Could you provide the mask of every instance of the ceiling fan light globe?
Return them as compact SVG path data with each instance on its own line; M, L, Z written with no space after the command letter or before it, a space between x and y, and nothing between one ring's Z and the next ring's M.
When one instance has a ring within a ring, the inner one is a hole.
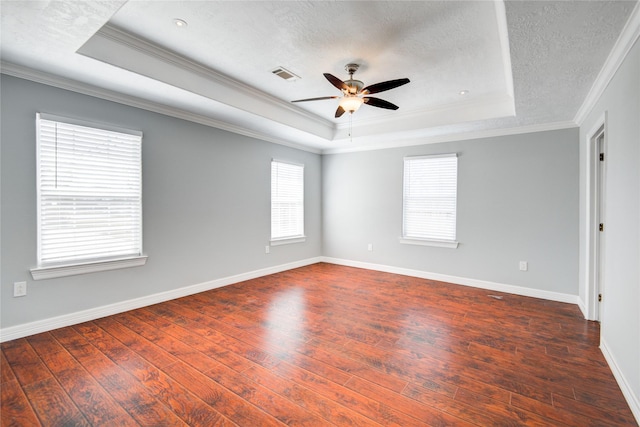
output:
M363 99L359 97L355 96L344 96L340 101L339 105L347 112L352 113L358 110L363 103Z

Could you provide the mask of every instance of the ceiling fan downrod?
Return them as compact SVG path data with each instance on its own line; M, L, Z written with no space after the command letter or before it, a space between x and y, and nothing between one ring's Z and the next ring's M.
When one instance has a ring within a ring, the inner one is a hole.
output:
M359 68L359 64L350 63L345 66L345 69L349 75L349 79L343 82L348 86L348 90L345 91L345 95L354 95L359 94L363 87L364 87L364 83L361 81L353 79L353 75Z

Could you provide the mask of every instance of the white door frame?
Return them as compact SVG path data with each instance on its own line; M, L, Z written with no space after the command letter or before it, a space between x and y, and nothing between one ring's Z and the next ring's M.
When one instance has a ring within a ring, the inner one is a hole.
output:
M607 145L608 134L607 129L607 115L605 111L602 116L597 120L595 125L586 136L587 153L587 177L586 206L587 212L585 224L586 246L586 282L585 302L587 319L601 321L600 304L598 300L599 294L603 293L602 268L604 258L603 239L599 229L599 224L604 221L602 213L604 209L604 198L600 187L604 187L604 176L601 176L598 141L598 137L604 132L604 149Z

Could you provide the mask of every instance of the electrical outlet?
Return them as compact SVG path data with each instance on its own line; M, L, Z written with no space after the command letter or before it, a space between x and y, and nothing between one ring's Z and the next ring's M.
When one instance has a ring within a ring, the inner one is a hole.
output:
M267 245L265 247L265 254L269 254L270 252L270 247L271 246Z
M27 282L14 282L14 297L17 297L26 296L27 292Z
M520 261L519 265L519 269L522 271L527 271L528 269L528 262L526 261Z
M369 251L373 251L373 244L371 243L369 243L367 249Z

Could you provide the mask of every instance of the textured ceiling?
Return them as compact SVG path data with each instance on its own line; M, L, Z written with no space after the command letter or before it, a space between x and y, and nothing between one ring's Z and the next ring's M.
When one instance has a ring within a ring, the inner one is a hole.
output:
M594 81L618 36L632 5L620 2L565 2L521 2L507 2L506 9L509 30L513 75L516 82L516 108L520 124L530 124L555 120L571 120Z
M186 7L180 2L136 2L126 4L108 21L113 25L233 78L246 82L263 91L286 101L302 97L340 94L321 75L328 71L346 80L345 63L356 62L362 66L355 76L370 83L402 77L411 77L412 85L385 95L391 98L399 91L403 110L426 108L457 101L459 90L474 88L472 95L501 94L505 89L505 72L498 30L496 9L492 2L209 2ZM337 101L325 103L299 104L303 108L331 119ZM281 64L303 78L291 84L277 78L269 72ZM185 28L171 28L171 21L178 16L190 24ZM366 109L367 112L388 113L383 110Z
M265 139L327 151L392 145L467 132L572 122L637 2L631 1L418 1L414 2L304 1L289 2L199 1L1 1L2 28L0 43L3 72L28 76L40 71L65 78L112 94L111 98L171 113ZM355 77L369 84L402 77L411 78L410 84L375 95L401 106L396 112L365 105L351 117L333 118L337 100L290 104L292 99L341 94L321 76L326 71L346 80L345 64L353 61L362 65ZM269 71L281 65L302 77L293 83L281 80ZM189 22L186 28L177 28L172 22L177 17Z

